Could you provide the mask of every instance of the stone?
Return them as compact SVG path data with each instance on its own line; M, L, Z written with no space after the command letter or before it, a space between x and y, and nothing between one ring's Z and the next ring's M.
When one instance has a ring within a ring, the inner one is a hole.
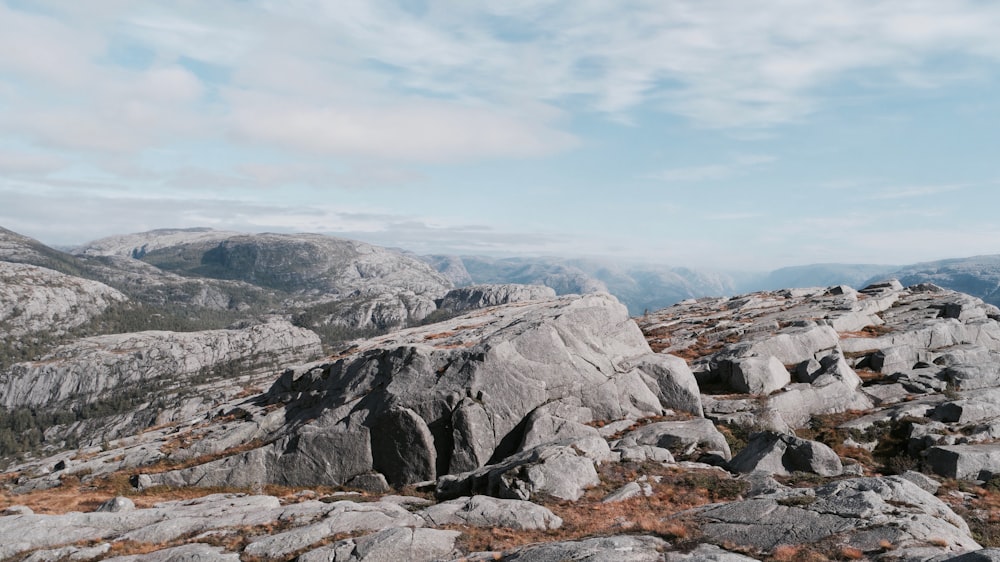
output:
M834 451L824 444L774 432L758 432L750 436L747 446L729 462L728 469L738 473L748 473L762 471L771 474L788 475L795 471L814 473L823 476L837 476L843 472L842 462Z
M533 562L582 561L659 562L663 560L662 551L668 547L668 543L656 537L639 535L623 535L621 536L597 537L574 541L553 542L516 548L503 553L501 560L505 562Z
M780 389L791 382L791 375L778 358L772 357L748 357L733 361L728 380L729 387L738 392L760 395L766 395Z
M716 428L712 421L707 419L693 419L695 420L659 422L646 425L625 434L618 443L617 447L633 447L643 445L648 445L668 449L676 457L694 455L696 451L715 452L721 454L727 461L731 456L730 449L724 437Z
M501 284L489 284L487 285L474 285L453 289L447 292L438 304L438 309L456 314L482 308L529 301L551 299L556 297L556 292L551 288L541 285Z
M542 444L563 439L590 437L600 438L600 434L597 429L580 423L551 415L539 410L526 417L526 429L519 450L526 450Z
M572 440L545 444L512 456L498 464L486 466L473 471L456 475L447 475L438 479L435 494L441 500L453 499L460 496L485 495L507 499L529 500L533 494L544 493L561 499L578 500L586 489L600 483L592 458L587 457L584 448L580 447L581 442Z
M908 470L899 475L903 478L915 484L922 489L930 494L935 495L940 487L940 483L925 474L911 470Z
M653 492L652 488L647 482L630 482L606 496L602 499L602 503L612 503L619 502L641 496L650 496Z
M1000 474L1000 444L977 444L973 445L962 445L940 446L931 447L927 452L926 460L931 470L936 473L947 478L970 480L989 480L994 474Z
M115 513L131 511L135 509L135 503L127 497L119 496L108 500L100 505L95 511L98 512L106 512Z
M707 540L769 551L782 544L788 544L788 536L795 536L795 544L807 545L835 536L844 544L866 551L878 550L881 541L886 540L896 546L894 556L911 548L925 548L933 541L936 556L980 548L970 535L968 525L943 502L904 478L892 476L840 480L811 489L780 489L744 500L695 508L679 515L700 523L700 528Z
M429 507L416 514L432 526L453 525L467 525L477 527L503 527L522 530L554 530L562 526L562 519L553 514L549 509L527 501L494 498L487 496L478 495L444 502Z
M158 551L137 555L107 558L103 560L112 562L240 562L240 556L236 553L228 553L222 548L199 543L193 543L185 545L163 549Z
M941 560L941 562L1000 562L1000 549L996 548L988 548L959 555Z
M665 554L665 562L757 562L757 559L740 554L727 551L717 546L709 544L699 544L696 548L687 553L669 552Z
M414 562L429 562L451 558L456 554L455 543L461 533L457 531L417 528L396 527L383 530L354 539L348 539L302 554L297 558L298 562L394 562L404 560Z
M172 381L176 384L216 368L237 364L243 365L249 370L278 362L302 360L322 353L319 337L312 332L283 321L274 321L238 330L210 330L195 332L168 332L158 331L103 335L79 339L56 348L39 360L14 364L0 375L0 408L55 406L72 399L74 404L89 403L127 387L148 385L157 380Z

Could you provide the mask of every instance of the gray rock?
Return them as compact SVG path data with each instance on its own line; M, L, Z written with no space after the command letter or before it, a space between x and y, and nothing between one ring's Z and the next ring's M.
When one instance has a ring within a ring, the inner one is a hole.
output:
M577 541L554 542L520 547L504 553L500 559L506 562L551 562L574 561L603 562L658 562L663 560L662 552L670 545L661 539L650 536L634 536L625 535L619 536L590 538Z
M567 439L589 437L601 437L597 429L583 424L548 414L541 410L537 410L526 418L525 432L519 450L526 450L538 445L562 439Z
M612 503L619 502L641 496L650 496L653 492L652 488L647 482L630 482L606 496L602 499L602 503Z
M289 420L316 420L293 430L299 434L352 435L371 440L372 467L355 466L359 473L380 471L392 485L401 485L449 473L466 472L513 453L521 443L527 417L541 406L587 412L587 417L570 420L577 423L658 415L675 406L700 408L696 384L690 372L674 368L678 360L653 354L626 310L609 295L595 294L493 307L443 322L371 339L334 363L287 370L266 394L269 402L286 405ZM294 469L301 461L280 460L296 451L274 448L274 457L259 453L267 479ZM343 482L357 474L339 471L311 482L297 480L308 472L300 469L296 477L297 486ZM311 447L314 452L299 458L329 458L329 447ZM677 404L661 403L660 396L682 396ZM688 394L674 392L685 387Z
M934 419L947 423L969 424L993 418L1000 417L1000 404L991 403L972 399L965 399L946 402L936 407L932 415Z
M941 562L1000 562L1000 549L996 548L988 548L955 556L941 560Z
M125 497L119 496L108 500L100 505L95 511L98 512L106 512L115 513L131 511L135 509L135 505L133 501Z
M751 558L747 556L727 551L717 546L709 544L699 544L696 548L687 553L669 552L665 554L665 562L757 562L757 559Z
M912 482L925 491L935 496L940 487L940 483L926 475L922 473L910 470L907 470L899 476L911 482Z
M193 543L138 555L107 558L103 559L109 562L239 562L240 556L236 553L228 553L222 548L199 543Z
M477 285L462 287L448 291L441 300L438 309L458 313L489 307L529 301L550 299L556 297L556 292L551 288L541 285L498 284L490 285Z
M529 500L534 493L543 493L562 499L575 500L582 496L586 488L594 486L600 483L592 458L587 457L585 452L590 446L582 439L545 444L507 458L499 464L489 465L473 471L456 475L447 475L438 479L435 494L440 499L447 500L463 496L486 495L507 499Z
M22 560L22 562L50 562L83 561L98 559L102 558L111 548L111 543L103 543L93 546L68 546L54 549L36 550Z
M618 447L633 447L643 445L648 445L668 449L676 456L691 456L697 451L716 452L722 455L727 461L731 456L730 449L724 437L716 428L712 421L707 419L693 419L695 420L659 422L643 426L624 435L619 442Z
M1000 383L1000 364L994 362L985 364L958 364L949 366L944 370L943 375L954 387L963 390L971 390L998 387Z
M771 357L748 357L737 360L732 363L728 381L729 386L737 392L761 395L766 395L778 390L791 382L791 375L778 358Z
M562 519L553 514L549 509L527 501L494 498L480 495L465 498L461 498L436 504L417 513L421 517L431 526L454 525L468 525L476 527L503 527L526 530L551 530L561 527Z
M72 399L74 404L93 402L105 396L132 386L150 386L158 382L171 381L175 384L213 369L234 364L244 365L248 370L277 362L301 360L322 353L319 338L316 334L282 321L276 321L238 330L213 330L197 332L143 332L97 336L81 339L59 347L38 361L19 363L0 375L0 406L8 408L34 406L52 406Z
M925 548L932 541L943 546L934 547L937 555L980 548L970 535L967 524L941 501L904 478L903 477L861 478L837 481L812 489L781 489L745 500L696 508L683 514L701 522L701 529L707 539L769 550L781 544L787 544L789 535L795 537L795 544L809 544L837 535L847 545L866 551L878 550L880 540L887 540L899 548L894 554L913 548Z
M348 539L301 555L296 559L300 562L395 562L403 560L415 562L428 562L450 558L456 554L455 542L461 533L457 531L449 531L433 529L396 527L382 530L356 539Z
M697 381L686 361L676 356L664 354L645 355L639 359L632 362L631 366L639 370L644 381L657 396L661 404L670 409L690 413L698 416L702 416L702 404Z
M824 476L838 476L844 471L841 461L835 452L824 444L774 432L760 432L751 435L747 446L731 460L728 466L730 470L740 473L763 471L770 474L786 475L797 471L814 473Z
M996 474L1000 474L1000 444L978 444L968 445L935 446L928 450L926 460L929 466L935 473L948 478L975 480L987 480Z
M114 304L128 300L124 294L104 284L61 273L47 268L29 264L0 261L0 330L12 339L43 332L48 335L60 335L85 324L95 318Z
M279 558L314 544L326 537L340 533L352 533L360 531L377 531L394 527L421 527L424 520L396 504L380 502L358 503L347 501L334 502L321 521L308 525L297 527L287 531L262 537L249 543L244 550L244 554L265 558Z
M437 453L433 436L424 420L415 412L408 408L393 408L379 417L372 428L372 434L378 437L372 440L372 449L373 467L386 476L387 480L399 485L436 479Z
M30 508L26 506L20 505L14 505L6 508L0 511L0 516L27 515L33 515L34 511Z

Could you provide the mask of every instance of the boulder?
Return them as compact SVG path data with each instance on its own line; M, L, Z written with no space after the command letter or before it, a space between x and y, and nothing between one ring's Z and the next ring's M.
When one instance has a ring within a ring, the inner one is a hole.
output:
M731 460L728 466L730 470L740 473L747 473L762 471L770 474L787 475L795 471L814 473L823 476L838 476L844 471L841 461L835 452L824 444L774 432L758 432L750 436L747 446Z
M261 457L266 478L288 481L282 470L295 470L298 485L340 483L373 469L385 475L390 485L398 486L476 469L547 439L560 439L569 432L593 434L576 424L599 420L636 419L664 413L668 408L702 412L696 382L682 360L652 353L626 309L610 295L592 294L505 305L478 311L440 323L407 330L369 340L333 363L309 365L286 371L266 394L267 402L285 406L290 426L297 435L342 435L338 439L370 440L372 466L352 465L355 475L345 470L330 471L320 462L308 470L294 469L303 460L330 458L330 447L307 447L312 452L288 459L309 443L288 443ZM543 405L550 417L528 418ZM317 474L312 482L303 481L310 470ZM359 445L359 460L366 457Z
M562 524L562 520L545 507L526 501L507 499L501 499L479 495L443 502L429 507L416 514L432 526L453 525L467 525L477 527L503 527L522 530L551 530L559 528Z
M757 559L725 550L717 546L709 544L699 544L696 548L687 553L673 552L669 552L665 554L665 562L757 562Z
M135 509L135 505L133 501L125 497L119 496L108 500L100 505L95 511L98 512L107 512L114 513L131 511Z
M861 478L837 481L812 489L780 489L741 501L706 506L683 512L680 516L700 522L706 540L769 551L789 541L789 537L794 537L794 544L808 545L834 537L842 544L868 552L881 549L880 542L885 540L898 547L892 554L904 556L908 549L924 549L933 544L931 556L965 551L980 548L971 536L967 524L941 501L904 478L893 476L877 478Z
M380 562L397 561L428 562L451 558L456 554L455 543L461 533L457 531L417 528L396 527L386 529L354 539L348 539L302 554L297 558L298 562Z
M949 478L972 480L989 480L993 475L1000 474L1000 443L983 444L940 446L931 447L927 452L926 460L931 470L937 474Z
M443 500L482 494L507 499L529 500L533 494L542 493L563 499L578 500L587 488L598 485L600 481L594 465L594 460L585 455L586 449L593 449L596 445L582 440L571 440L545 444L507 458L500 463L483 467L474 471L455 475L447 475L438 479L434 495ZM607 445L602 439L598 438L607 450Z
M711 420L705 419L694 419L692 420L659 422L648 424L627 433L619 440L616 447L633 447L645 445L653 446L670 450L675 457L680 456L688 457L694 455L697 451L718 453L728 460L732 455L724 436L720 433Z
M728 385L737 392L762 395L766 395L778 390L791 382L791 375L778 358L772 357L747 357L732 362L728 380Z

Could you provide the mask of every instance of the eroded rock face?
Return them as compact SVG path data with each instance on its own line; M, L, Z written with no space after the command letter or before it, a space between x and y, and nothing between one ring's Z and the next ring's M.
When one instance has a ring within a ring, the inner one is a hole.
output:
M1000 385L1000 377L987 358L1000 353L1000 326L997 309L974 298L928 284L905 288L895 280L872 285L859 292L846 287L799 289L759 293L729 298L687 301L639 319L642 328L655 349L693 357L691 365L697 379L702 385L723 384L734 392L770 396L748 408L726 403L726 398L714 403L708 415L716 419L734 420L736 412L745 411L752 418L766 411L776 412L787 426L802 427L815 415L873 408L874 401L901 400L905 392L938 392L948 383L960 388L984 388ZM862 368L897 377L905 388L864 390L855 369ZM798 382L789 383L793 371Z
M813 473L825 476L837 476L843 472L843 466L836 453L824 444L774 432L760 432L750 436L747 446L729 463L728 468L734 472L743 473L762 471L769 474L788 475L796 471Z
M86 403L109 397L134 385L154 390L160 386L177 383L200 374L207 374L213 370L238 366L248 370L265 366L277 366L289 361L301 360L321 353L319 338L314 333L281 321L252 326L241 330L214 330L198 332L141 332L84 338L62 346L40 360L15 364L7 372L0 374L0 406L8 408L32 406L52 406L72 399L76 403Z
M494 306L536 300L550 299L556 296L555 290L541 285L499 284L492 285L474 285L450 290L441 300L438 306L440 310L458 313Z
M658 415L671 407L700 415L700 402L692 375L668 357L652 354L635 324L614 297L600 294L515 304L471 314L442 323L377 338L337 362L304 367L286 372L268 392L269 400L287 405L289 419L316 419L299 433L371 436L374 468L396 485L474 469L515 451L523 439L527 417L539 408L563 405L574 410L574 423ZM319 447L306 455L324 455Z
M0 329L9 338L18 338L29 334L43 332L47 335L59 335L87 323L114 304L126 301L127 297L120 292L101 283L63 274L46 268L25 264L0 261Z
M782 544L788 544L788 537L794 537L796 544L811 544L836 535L848 545L866 552L880 551L879 542L885 540L897 547L892 555L905 557L908 550L921 548L934 544L948 552L956 553L980 548L970 535L968 525L941 501L904 478L893 476L881 478L863 478L837 481L812 489L783 489L758 495L746 500L697 508L688 514L704 523L700 528L713 542L730 541L735 544L752 545L767 552Z

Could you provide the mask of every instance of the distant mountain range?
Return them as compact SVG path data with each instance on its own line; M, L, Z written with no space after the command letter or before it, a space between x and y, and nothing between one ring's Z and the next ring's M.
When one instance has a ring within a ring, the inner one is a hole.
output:
M478 256L420 255L330 236L310 234L248 234L196 228L192 229L166 229L104 238L64 252L7 230L0 230L0 261L27 263L105 283L144 302L231 310L242 307L262 311L284 311L291 305L321 324L386 329L418 321L434 310L433 302L451 288L479 284L519 283L545 285L562 294L608 291L625 303L634 316L692 298L729 295L789 287L847 285L858 287L889 277L897 277L904 285L928 282L970 294L1000 305L1000 254L906 265L850 264L817 264L788 267L766 272L711 271L661 265L547 257L497 258ZM347 321L336 315L355 317Z

